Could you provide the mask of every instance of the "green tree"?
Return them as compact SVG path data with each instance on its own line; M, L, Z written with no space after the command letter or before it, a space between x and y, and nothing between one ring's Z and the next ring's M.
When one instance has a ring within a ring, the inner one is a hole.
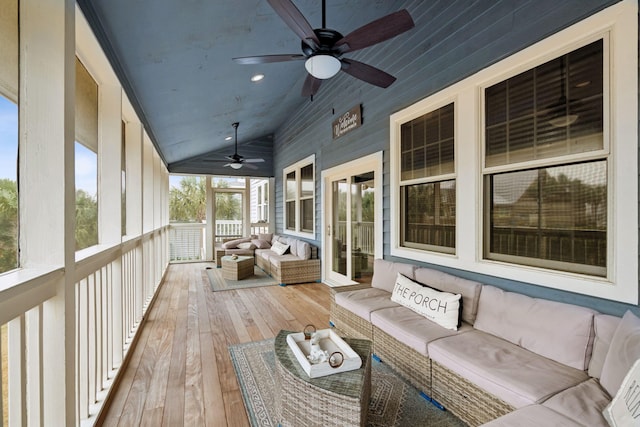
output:
M84 190L78 189L76 192L76 221L75 232L76 250L83 249L98 244L98 208L96 198Z
M0 273L14 269L18 266L18 198L16 182L8 179L0 179Z
M206 180L195 177L182 177L179 188L174 187L170 189L169 200L169 213L171 222L203 222L206 218L206 195L205 186Z

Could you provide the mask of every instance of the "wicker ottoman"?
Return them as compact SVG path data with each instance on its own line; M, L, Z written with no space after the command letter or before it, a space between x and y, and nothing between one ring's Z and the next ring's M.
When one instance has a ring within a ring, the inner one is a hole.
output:
M231 256L224 256L221 258L222 270L222 277L229 280L241 280L250 277L254 274L254 258L250 256L239 256L235 259Z
M286 341L289 331L281 331L275 339L276 371L276 379L275 402L280 425L284 427L289 426L362 426L366 425L371 388L371 341L345 338L348 345L362 357L362 365L360 369L317 378L309 378L290 349Z

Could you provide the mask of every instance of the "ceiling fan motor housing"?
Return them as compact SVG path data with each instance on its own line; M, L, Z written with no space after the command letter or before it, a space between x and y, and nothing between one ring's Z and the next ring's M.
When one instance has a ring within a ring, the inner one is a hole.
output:
M336 56L333 50L335 43L343 38L343 35L337 31L330 29L321 29L313 29L321 44L315 49L304 40L301 41L301 46L303 54L308 57L319 54L328 54Z

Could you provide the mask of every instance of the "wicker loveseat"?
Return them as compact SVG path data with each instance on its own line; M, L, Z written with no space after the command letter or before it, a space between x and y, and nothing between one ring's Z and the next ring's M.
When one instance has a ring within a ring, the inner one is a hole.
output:
M620 386L620 372L600 382L611 342L621 318L602 314L588 308L525 296L434 270L403 263L395 263L378 259L374 265L374 274L371 286L358 288L335 288L330 316L332 325L343 335L372 340L375 354L413 384L437 404L442 405L471 426L492 422L492 426L534 425L607 426L602 411ZM398 273L436 289L461 295L462 306L458 330L446 329L410 309L391 300Z

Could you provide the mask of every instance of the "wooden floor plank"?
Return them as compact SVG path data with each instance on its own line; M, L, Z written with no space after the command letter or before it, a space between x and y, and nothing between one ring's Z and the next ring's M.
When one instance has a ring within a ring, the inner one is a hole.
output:
M282 287L277 286L211 292L205 268L211 263L170 264L155 302L149 311L136 348L133 348L129 364L123 368L119 387L112 392L103 425L208 426L249 426L248 420L228 348L229 345L274 337L281 329L300 330L310 322L319 329L326 327L329 317L330 289L325 285L318 283Z

